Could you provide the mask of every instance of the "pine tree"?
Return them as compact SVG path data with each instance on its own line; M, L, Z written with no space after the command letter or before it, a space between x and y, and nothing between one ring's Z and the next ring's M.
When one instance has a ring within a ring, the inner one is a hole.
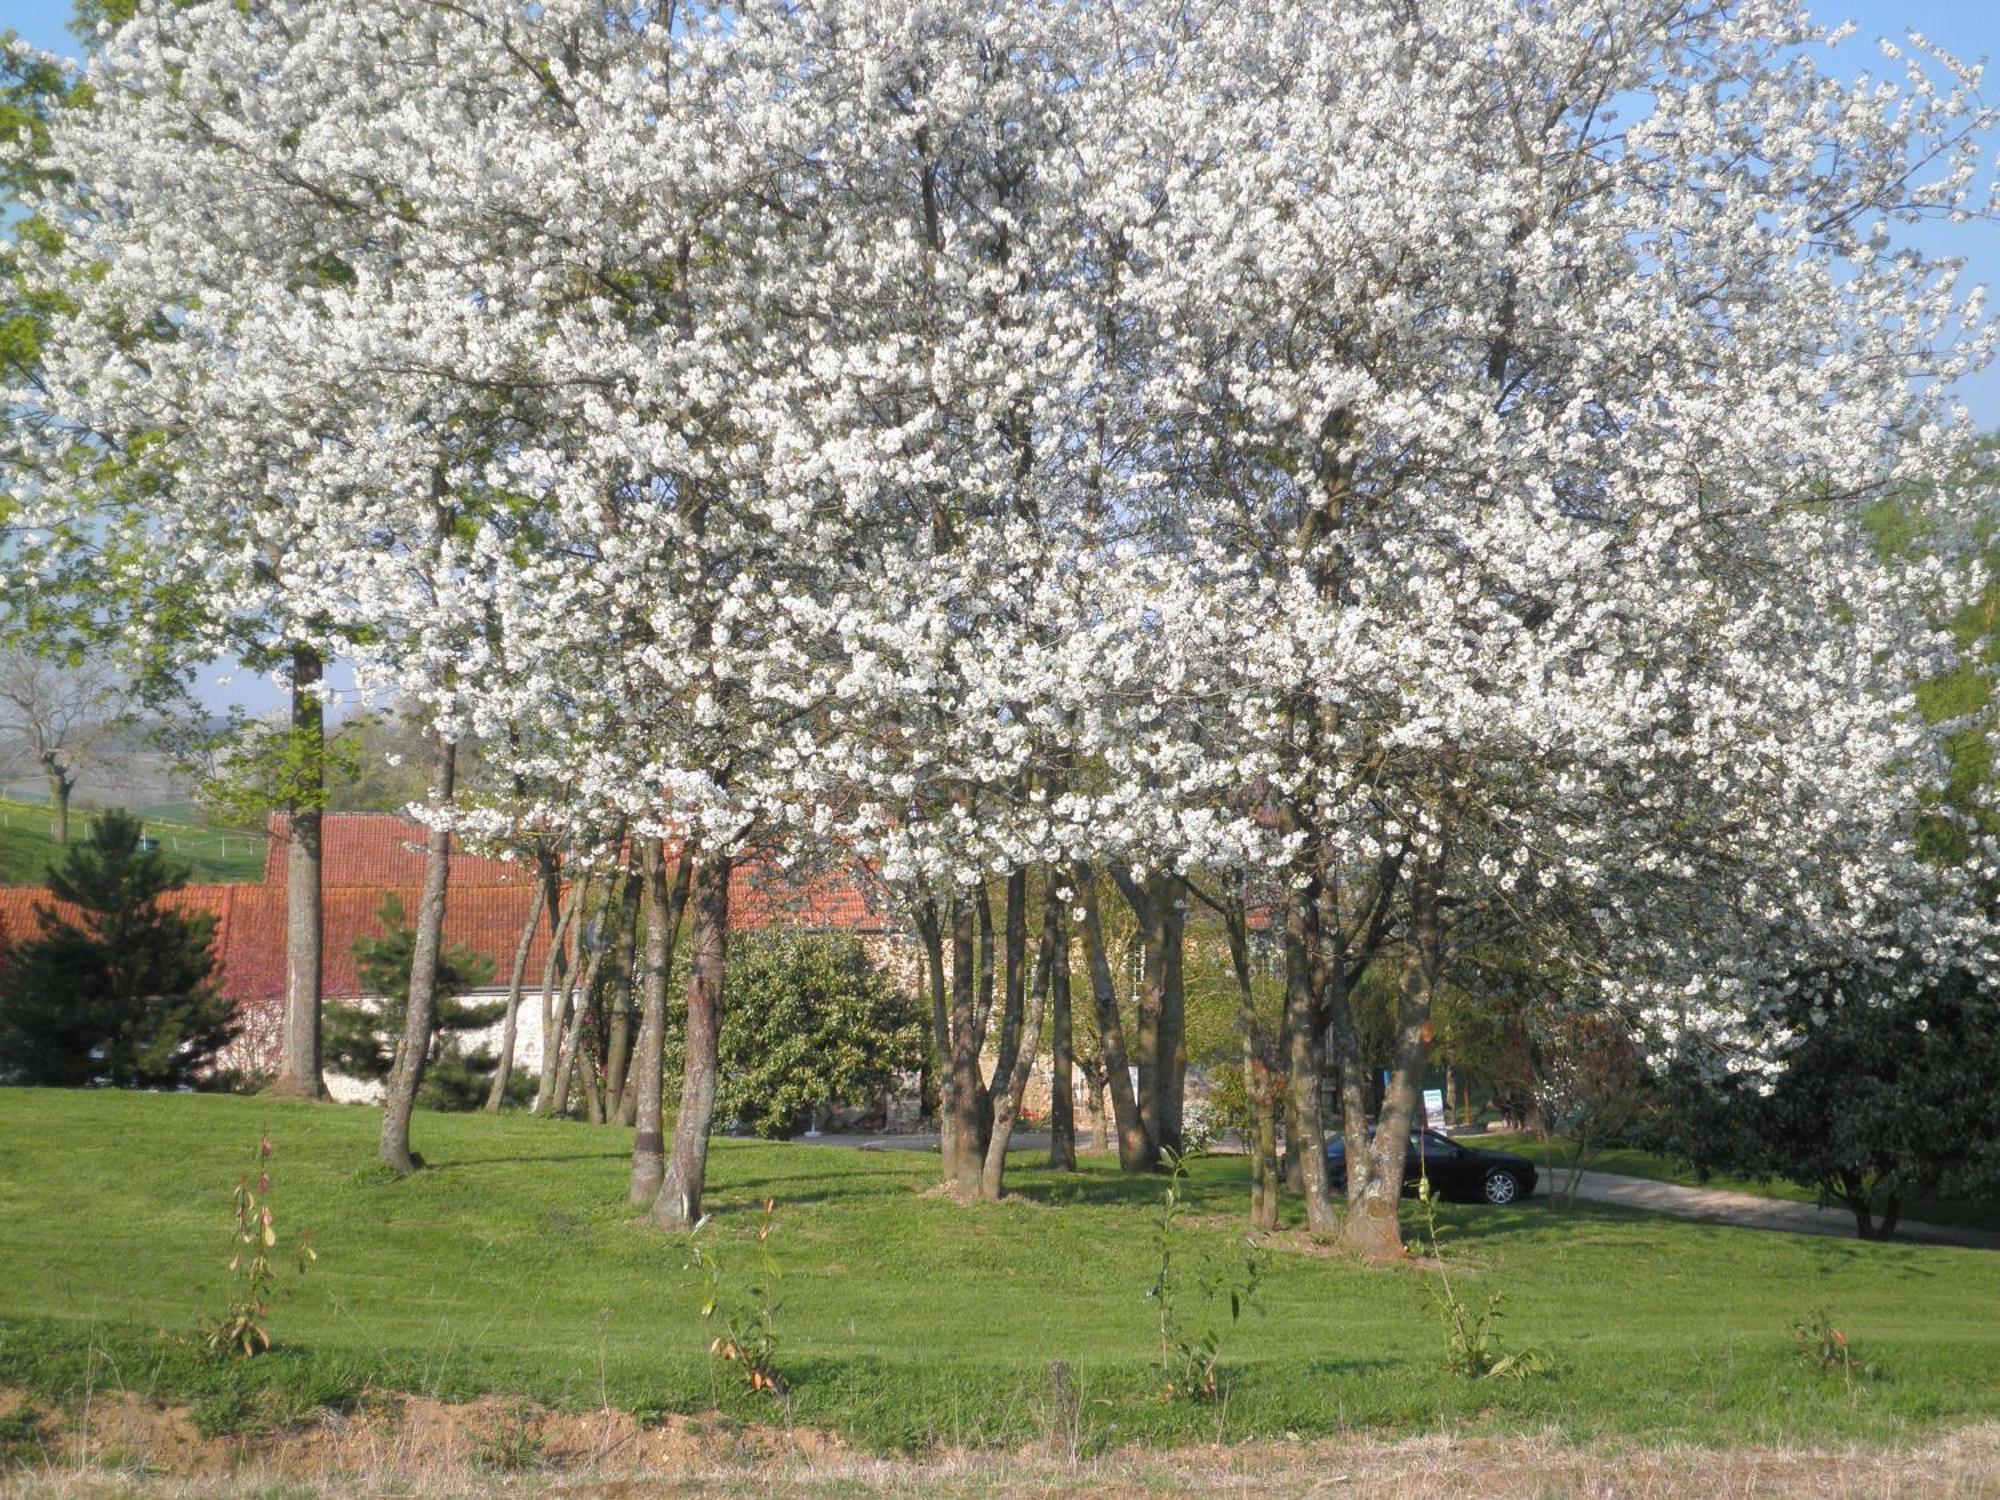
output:
M49 877L52 895L80 910L75 922L46 907L37 910L40 935L16 949L0 976L0 1069L25 1083L66 1086L108 1083L116 1086L174 1088L197 1081L239 1029L234 1006L213 984L215 919L209 914L186 915L161 908L160 897L184 885L188 874L142 846L140 823L127 814L115 811L102 815L86 841L73 846Z
M357 939L352 947L363 989L380 1000L374 1005L343 1003L328 1006L326 1047L330 1070L378 1083L388 1079L403 1033L416 933L398 896L386 894L376 916L382 935ZM504 1014L504 1001L471 1005L458 997L489 982L494 966L489 958L463 946L452 946L441 952L437 980L437 1011L433 1028L432 1055L426 1066L421 1100L429 1108L469 1111L482 1103L498 1060L485 1050L466 1051L463 1034L489 1027Z

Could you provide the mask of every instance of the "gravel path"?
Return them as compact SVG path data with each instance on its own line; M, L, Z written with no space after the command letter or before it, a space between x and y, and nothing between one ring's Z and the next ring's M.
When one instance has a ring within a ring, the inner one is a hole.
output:
M1854 1220L1847 1210L1704 1187L1682 1185L1615 1174L1585 1171L1576 1194L1581 1199L1726 1225L1853 1238ZM1898 1223L1895 1241L2000 1250L2000 1232L1904 1220ZM933 1132L878 1136L830 1135L801 1138L800 1143L874 1150L935 1151L939 1140ZM1015 1132L1008 1153L1045 1153L1049 1146L1047 1133ZM1544 1168L1536 1197L1545 1197L1562 1173Z

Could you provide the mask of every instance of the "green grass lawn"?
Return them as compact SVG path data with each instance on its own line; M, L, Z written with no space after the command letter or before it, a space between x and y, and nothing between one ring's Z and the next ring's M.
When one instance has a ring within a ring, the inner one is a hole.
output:
M1370 1269L1311 1252L1295 1234L1275 1256L1258 1314L1225 1331L1226 1400L1201 1407L1162 1401L1153 1371L1156 1180L1124 1180L1098 1159L1072 1178L1018 1166L1015 1202L964 1207L932 1193L935 1158L722 1139L713 1150L709 1237L729 1265L748 1275L758 1204L775 1198L782 1293L780 1365L793 1381L794 1417L882 1449L1035 1440L1063 1421L1051 1364L1064 1362L1088 1444L1343 1432L1538 1431L1710 1442L1897 1438L2000 1414L2000 1255L1719 1228L1607 1208L1450 1208L1448 1244L1469 1295L1505 1290L1504 1342L1541 1350L1549 1368L1522 1382L1471 1382L1443 1373L1439 1329L1418 1268ZM226 1097L0 1090L0 1381L66 1400L117 1385L189 1401L215 1427L254 1425L382 1387L456 1398L497 1391L557 1405L770 1416L707 1356L699 1286L677 1241L654 1232L624 1204L629 1131L516 1116L419 1116L416 1143L431 1165L407 1181L372 1171L376 1111ZM226 1298L230 1190L265 1127L275 1137L274 1206L285 1234L310 1225L321 1259L302 1280L282 1285L271 1317L278 1350L249 1364L210 1364L186 1336ZM1241 1158L1197 1163L1184 1269L1236 1243L1246 1194ZM1791 1325L1823 1306L1885 1373L1852 1387L1797 1363Z
M162 852L187 869L196 884L261 880L265 859L265 840L261 834L218 830L144 814L144 833L159 839ZM52 816L46 805L0 798L0 885L44 885L49 866L62 858L62 848L52 837ZM72 840L84 837L94 814L72 807L70 825Z
M1625 1147L1613 1147L1594 1153L1584 1169L1693 1186L1697 1185L1775 1199L1816 1204L1820 1200L1817 1191L1780 1179L1751 1179L1716 1172L1704 1180L1686 1161ZM1908 1220L1979 1229L2000 1230L2000 1203L1916 1199L1903 1206L1902 1217ZM1534 1135L1493 1133L1467 1138L1469 1144L1515 1152L1545 1166L1556 1163L1566 1168L1570 1159L1570 1146L1560 1139L1547 1145Z

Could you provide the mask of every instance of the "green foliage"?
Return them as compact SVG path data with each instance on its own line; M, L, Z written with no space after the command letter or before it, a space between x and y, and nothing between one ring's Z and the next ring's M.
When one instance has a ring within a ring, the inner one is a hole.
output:
M421 717L411 712L382 711L356 714L341 721L332 733L332 760L326 805L328 811L399 812L427 796L429 750ZM473 776L471 746L460 746L459 779L469 782Z
M1438 1224L1436 1213L1438 1197L1427 1175L1419 1178L1418 1197L1424 1220L1426 1247L1436 1274L1424 1283L1425 1291L1439 1317L1445 1344L1443 1367L1450 1375L1473 1380L1497 1379L1520 1380L1543 1369L1542 1355L1532 1349L1503 1353L1498 1341L1496 1325L1502 1314L1503 1293L1489 1291L1482 1306L1475 1309L1458 1294L1452 1283L1443 1252L1442 1237L1449 1227Z
M353 782L359 773L359 745L337 734L326 738L297 730L288 719L251 719L234 710L226 725L208 736L205 743L184 752L187 758L207 764L196 796L205 820L224 828L262 828L272 807L328 810L330 787Z
M19 1081L67 1086L102 1082L125 1087L176 1088L196 1082L239 1029L234 1006L212 983L214 918L205 914L190 916L162 909L159 898L185 884L185 873L156 852L142 852L138 822L115 811L104 815L50 876L52 895L81 909L74 923L47 907L37 910L41 935L18 946L0 976L0 1058Z
M860 1101L888 1087L898 1073L920 1066L925 1042L920 1010L870 958L859 938L777 932L732 939L719 1052L718 1121L740 1121L758 1135L778 1140L799 1134L809 1126L813 1111L834 1101ZM669 1007L667 1077L680 1077L684 1048L680 1007Z
M352 1077L379 1082L389 1077L401 1045L417 936L398 897L387 893L377 914L381 936L357 939L353 947L360 981L368 994L379 997L378 1005L335 1002L326 1007L324 1047L329 1068ZM486 1051L467 1052L463 1034L489 1027L504 1014L504 1002L471 1005L458 997L489 982L494 968L488 957L459 945L440 951L436 981L431 1050L419 1098L425 1108L467 1110L481 1107L497 1060Z
M783 1275L769 1247L775 1209L774 1200L766 1199L756 1237L758 1265L752 1279L738 1291L732 1284L722 1257L702 1245L698 1236L707 1219L698 1222L687 1238L688 1265L700 1274L706 1286L701 1315L705 1322L723 1329L708 1344L711 1357L736 1365L751 1392L775 1398L784 1395L788 1384L776 1364L779 1337L776 1320L783 1306L776 1293Z
M2000 1187L2000 1000L1968 969L1952 969L1908 995L1893 994L1879 976L1858 968L1808 979L1788 1012L1799 1039L1767 1096L1747 1084L1721 1085L1686 1071L1669 1074L1665 1091L1669 1109L1648 1143L1687 1159L1700 1169L1788 1179L1852 1210L1862 1237L1886 1236L1912 1197L1991 1198Z
M1192 1275L1175 1261L1186 1262L1191 1248L1179 1222L1185 1212L1189 1156L1163 1149L1170 1177L1155 1218L1156 1273L1147 1297L1156 1304L1159 1369L1163 1396L1169 1400L1208 1401L1217 1396L1223 1330L1214 1321L1219 1303L1227 1301L1230 1324L1237 1322L1246 1307L1258 1307L1258 1289L1266 1271L1267 1255L1252 1236L1243 1236L1241 1261L1211 1255L1197 1260ZM1190 1329L1190 1311L1182 1299L1191 1291L1205 1314L1198 1332Z
M279 1279L271 1256L280 1243L270 1199L271 1187L268 1164L274 1148L267 1132L259 1138L255 1180L247 1171L239 1178L233 1193L233 1240L236 1247L227 1267L235 1289L224 1315L203 1328L204 1344L216 1355L248 1359L271 1349L269 1326L271 1298ZM292 1247L298 1274L303 1275L308 1264L318 1259L308 1232L298 1235Z

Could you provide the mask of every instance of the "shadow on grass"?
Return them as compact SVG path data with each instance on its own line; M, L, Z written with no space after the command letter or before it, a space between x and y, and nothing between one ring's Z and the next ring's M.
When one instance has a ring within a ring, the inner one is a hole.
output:
M630 1161L632 1151L627 1147L615 1150L557 1155L527 1155L460 1159L442 1161L426 1158L422 1171L426 1173L441 1173L486 1167L584 1162L611 1160ZM384 1178L387 1182L405 1180L400 1178Z

